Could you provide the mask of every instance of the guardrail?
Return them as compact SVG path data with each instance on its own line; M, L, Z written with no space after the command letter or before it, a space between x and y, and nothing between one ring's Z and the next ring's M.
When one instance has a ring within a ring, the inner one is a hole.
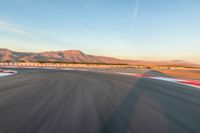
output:
M173 67L165 66L167 67L159 66L154 66L134 65L130 65L108 64L90 64L68 63L39 63L23 62L8 62L10 63L2 62L4 63L0 63L0 66L17 67L50 67L67 68L131 68L148 69L163 69L180 70L200 70L200 68L195 68L179 67Z
M12 62L10 63L0 63L0 66L9 66L24 67L53 67L68 68L116 68L114 67L119 68L127 66L126 67L128 66L126 65L116 65L104 64L106 65L98 64L74 64L68 63L70 64L66 63L68 64L62 63L16 63Z

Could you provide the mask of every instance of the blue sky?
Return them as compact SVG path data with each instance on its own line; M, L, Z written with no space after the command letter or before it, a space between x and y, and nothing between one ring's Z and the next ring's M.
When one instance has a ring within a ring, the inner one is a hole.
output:
M20 51L37 51L78 49L90 54L110 56L121 58L133 59L156 60L171 60L180 59L200 63L200 0L1 0L0 7L0 47Z

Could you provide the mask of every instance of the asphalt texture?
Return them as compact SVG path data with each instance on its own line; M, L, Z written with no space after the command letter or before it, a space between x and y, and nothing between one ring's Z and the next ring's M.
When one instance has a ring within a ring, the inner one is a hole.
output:
M0 133L200 133L200 89L160 80L134 77L122 75L101 73L82 71L41 70L18 70L18 74L0 78Z

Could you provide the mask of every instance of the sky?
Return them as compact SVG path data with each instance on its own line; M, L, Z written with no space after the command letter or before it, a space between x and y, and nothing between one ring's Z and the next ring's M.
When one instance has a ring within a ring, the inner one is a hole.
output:
M75 49L80 50L88 54L110 56L125 59L152 60L183 60L200 63L200 0L0 0L0 47L18 51L30 52L51 51Z

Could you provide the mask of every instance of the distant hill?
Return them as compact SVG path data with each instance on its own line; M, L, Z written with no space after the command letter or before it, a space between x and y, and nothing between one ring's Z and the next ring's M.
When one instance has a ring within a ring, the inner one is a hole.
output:
M36 62L40 61L47 62L68 62L87 63L111 63L115 64L122 63L126 63L122 60L118 59L109 57L97 56L92 55L88 55L78 50L74 50L58 51L51 51L43 52L39 53L17 52L6 49L0 49L0 61L3 62L9 61L14 62L21 62L19 61L28 62Z
M200 67L200 65L184 61L180 60L164 61L151 61L133 60L124 60L110 57L98 56L94 55L90 55L86 54L79 50L75 50L57 51L50 51L37 53L29 52L20 52L12 51L8 49L0 49L0 61L3 62L64 62L83 63L98 63L117 64L129 64L136 65L155 66L176 66L195 67Z

